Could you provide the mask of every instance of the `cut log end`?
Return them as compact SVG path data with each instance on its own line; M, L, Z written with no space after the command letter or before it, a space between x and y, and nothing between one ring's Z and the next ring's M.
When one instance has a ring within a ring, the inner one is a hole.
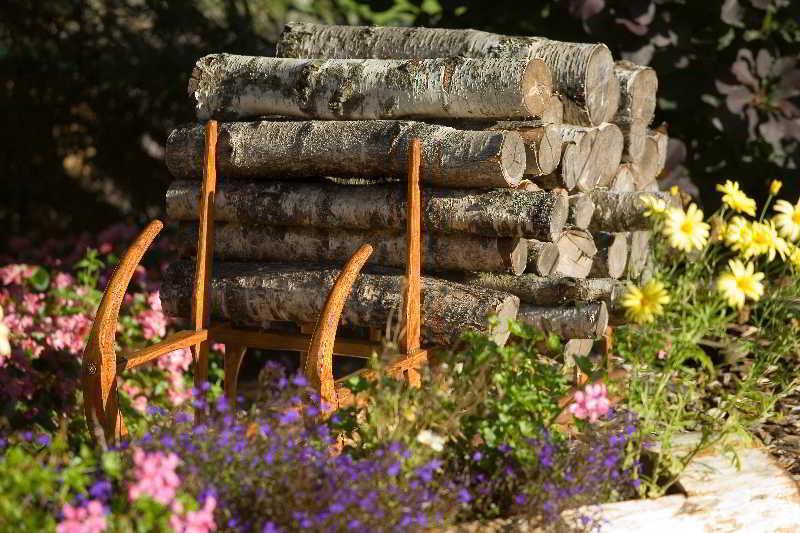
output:
M593 51L585 75L586 106L589 122L594 126L611 120L616 113L620 98L620 88L619 83L613 72L614 64L611 52L605 45L598 45Z
M509 271L516 275L522 274L526 268L528 260L528 239L498 239L498 250L502 258L507 261L506 265Z
M540 276L548 276L552 274L558 264L560 257L560 252L558 244L551 242L545 242L530 240L527 243L527 258L526 256L527 271L535 273Z
M531 59L528 64L523 75L522 82L523 104L531 116L541 117L549 104L552 96L553 84L551 71L544 61L540 59Z
M525 172L526 166L526 161L525 144L520 135L513 132L506 132L504 136L500 153L500 164L504 178L506 182L506 186L515 187L519 184Z
M583 194L569 196L569 213L568 222L575 227L582 229L588 228L595 210L595 206L590 196Z
M619 279L624 274L628 259L628 238L627 234L619 233L602 233L594 235L598 248L598 252L593 258L592 268L589 274L591 277Z

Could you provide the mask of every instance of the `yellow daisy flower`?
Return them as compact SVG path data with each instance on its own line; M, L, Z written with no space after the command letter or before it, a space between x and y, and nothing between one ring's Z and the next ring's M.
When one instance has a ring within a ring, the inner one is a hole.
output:
M744 303L747 298L756 301L763 295L764 289L763 285L761 281L765 277L763 273L754 271L753 263L749 263L745 266L740 260L729 260L729 271L722 273L718 279L717 284L717 288L722 294L728 305L737 309L743 307Z
M785 200L778 200L774 206L774 210L780 213L773 219L781 234L785 238L791 241L797 241L800 236L800 200L794 205Z
M795 267L800 269L800 247L796 246L797 245L790 244L789 249L787 254L789 262Z
M734 216L726 225L725 238L725 242L733 250L743 252L750 247L752 240L752 231L750 223L742 217L738 216Z
M742 249L742 253L745 258L760 255L767 255L769 262L773 260L778 253L783 259L787 250L787 242L779 236L774 224L772 221L764 223L754 222L750 224L752 238L748 245Z
M777 195L781 189L783 184L782 181L778 180L773 180L771 181L769 190L771 195Z
M667 204L663 199L652 195L647 195L640 198L640 200L645 207L645 217L660 218L667 212Z
M622 305L626 310L626 315L628 319L636 323L642 324L652 322L656 316L663 314L663 306L669 303L670 299L665 288L663 283L655 280L650 280L641 288L631 285L622 300Z
M756 205L755 201L747 196L740 188L738 182L734 182L727 180L725 184L716 186L717 191L723 192L722 201L735 211L747 214L751 216L755 216L755 211Z
M696 204L691 204L686 212L677 208L671 208L667 210L666 220L663 232L670 240L671 247L688 252L694 249L702 249L705 245L709 236L709 224L703 222L703 212L697 208Z

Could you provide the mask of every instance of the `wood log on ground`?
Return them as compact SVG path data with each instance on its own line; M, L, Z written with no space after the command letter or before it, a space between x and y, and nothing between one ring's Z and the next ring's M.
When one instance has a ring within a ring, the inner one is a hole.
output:
M216 226L214 257L226 261L236 261L344 264L362 244L369 243L374 249L369 263L390 267L404 267L406 258L406 239L403 233L381 230L355 230L270 226L246 226L230 223ZM425 232L422 239L422 267L427 271L472 270L520 274L525 271L528 257L528 239L487 237L464 234L434 234ZM177 248L183 256L192 256L195 252L196 231L194 225L183 225Z
M227 123L220 125L218 152L218 169L227 179L244 177L272 179L306 178L310 176L336 176L372 178L383 177L406 177L408 145L413 137L422 140L422 178L425 185L474 188L513 187L519 183L526 165L524 143L517 132L467 131L416 122L415 121L271 121ZM165 158L168 169L177 178L199 178L202 173L204 130L202 126L175 129L168 138Z
M215 217L217 221L254 225L319 227L362 230L391 229L402 231L406 223L406 192L403 184L355 185L340 185L324 182L261 182L226 180L219 187L215 202ZM523 237L552 242L560 237L568 217L568 202L565 196L543 191L533 192L505 189L483 191L471 189L430 189L422 190L422 205L423 223L426 231L438 233L463 233L493 237ZM174 181L166 193L166 214L173 220L187 221L196 220L200 185L197 181Z
M278 56L304 58L346 58L353 57L386 59L397 58L413 59L458 56L478 58L521 59L542 58L553 73L553 90L564 98L564 116L567 122L580 124L595 125L611 120L617 111L620 95L619 83L615 75L612 55L606 45L559 42L537 37L513 37L472 30L428 28L374 27L356 26L328 26L305 23L288 23L277 45Z
M587 231L576 228L568 228L557 242L559 253L559 258L553 273L562 276L581 278L585 278L589 273L591 269L594 255L598 252L594 243L592 235Z
M590 338L595 339L602 336L608 324L608 311L605 302L593 302L589 303L580 303L573 306L549 307L526 304L521 304L516 319L547 333L552 333L566 339L575 338Z
M337 268L248 263L216 263L211 281L210 295L213 319L232 321L235 325L268 328L271 321L289 321L297 323L314 323L323 307L326 297L339 272ZM504 343L508 335L507 320L516 317L519 301L515 296L479 287L465 285L428 277L422 277L422 318L423 334L429 342L448 344L455 341L462 332L472 330L487 332L499 343ZM396 321L401 308L404 276L398 274L364 272L356 280L341 317L345 324L373 327L385 327L390 320ZM176 317L188 317L191 304L193 264L187 260L171 264L165 275L160 294L165 314ZM489 315L499 316L499 329L490 330Z
M554 124L546 124L540 121L499 121L487 129L494 131L514 131L521 136L525 145L526 157L526 168L524 174L528 176L537 176L546 175L554 172L560 163L563 143L559 129Z
M557 171L550 174L534 177L533 181L545 189L561 188L570 191L576 188L583 191L588 191L595 187L600 176L600 170L597 164L597 153L594 148L598 132L596 128L586 127L567 124L557 124L552 126L559 131L562 141L561 163Z
M593 263L589 275L594 278L606 278L619 279L624 273L628 258L628 235L624 233L612 233L598 232L593 235L595 243L597 247L597 253L593 258Z
M617 193L599 190L588 193L596 206L589 228L592 232L621 232L639 230L646 230L652 228L652 220L645 215L646 211L642 198L649 196L655 196L664 200L669 205L672 201L669 194L662 192L639 192Z
M655 70L649 67L636 64L625 60L615 62L614 73L620 85L620 99L615 121L635 119L643 122L645 126L650 124L654 115L656 104L656 98L658 87L658 79Z
M575 359L581 357L587 357L591 353L595 340L593 339L569 339L564 345L564 352L565 362L572 362L573 365Z
M637 190L643 190L645 186L655 181L664 169L666 162L668 143L668 138L667 134L657 130L649 130L645 140L645 145L642 157L637 164L639 172L639 182L637 182Z
M567 222L571 225L579 229L587 229L591 221L595 209L595 205L590 196L583 194L576 194L569 196L569 212Z
M552 79L550 70L542 59L482 59L451 57L419 60L353 59L334 59L322 60L248 56L228 54L210 54L196 62L189 85L189 92L196 100L197 119L237 120L267 116L332 119L359 119L453 117L524 117L541 116L552 95Z
M634 164L630 163L622 163L618 168L616 176L614 177L609 185L608 190L611 192L621 193L626 192L634 192L636 189L635 185L636 181L636 169Z
M535 273L542 276L550 275L554 270L559 261L560 253L558 245L552 242L546 242L530 239L527 243L527 252L526 271Z
M515 295L524 303L540 305L558 305L579 302L604 301L609 304L615 302L624 291L625 283L611 278L581 278L550 276L538 276L534 274L526 273L519 276L504 274L481 272L459 273L454 280L495 290Z
M633 231L628 234L628 259L625 271L625 278L632 280L640 280L647 267L650 254L651 256L650 241L653 234L649 231Z

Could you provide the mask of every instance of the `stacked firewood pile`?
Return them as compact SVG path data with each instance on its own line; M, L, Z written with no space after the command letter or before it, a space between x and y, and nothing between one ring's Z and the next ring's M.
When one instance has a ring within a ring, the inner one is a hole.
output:
M314 323L339 267L364 242L376 247L367 270L358 280L342 315L347 324L383 328L400 304L405 254L405 177L410 139L420 138L422 146L423 214L423 332L431 342L450 343L466 329L489 330L488 315L518 319L571 340L574 352L585 351L607 327L610 303L618 297L626 279L639 280L647 269L649 232L641 197L657 191L656 180L665 163L667 135L651 129L658 81L652 69L613 59L606 45L566 43L533 37L509 37L470 30L348 27L290 23L281 38L277 58L214 54L199 59L188 85L200 120L221 119L218 154L221 181L216 199L215 269L211 297L216 316L243 325L269 327L275 322ZM197 208L203 162L203 126L173 130L168 141L165 161L176 180L167 192L167 214L184 225L182 251L187 260L171 265L161 292L164 306L172 315L189 314ZM508 336L503 326L491 333L501 343Z

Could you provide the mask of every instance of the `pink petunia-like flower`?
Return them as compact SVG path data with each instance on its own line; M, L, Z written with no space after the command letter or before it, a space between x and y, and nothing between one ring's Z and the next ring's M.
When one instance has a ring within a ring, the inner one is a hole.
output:
M0 282L4 285L21 285L26 280L33 275L36 270L36 267L24 264L13 264L0 268Z
M58 289L63 289L67 288L75 283L75 280L72 275L62 272L58 272L53 278L52 286Z
M164 505L168 505L172 501L181 482L175 470L180 462L178 456L173 453L165 454L161 452L146 452L140 448L136 448L133 453L135 482L129 486L128 493L130 501L135 501L140 498L146 496Z
M142 327L143 331L143 335L145 339L149 340L155 337L164 337L166 333L167 319L163 312L159 310L149 309L143 311L137 316L137 320Z
M610 406L606 384L601 383L587 384L583 391L577 391L574 396L574 403L571 404L569 410L577 419L587 419L592 423L597 422L600 417L608 413Z
M120 386L120 390L127 394L131 400L131 404L134 409L139 412L142 413L146 412L148 405L148 400L146 396L142 394L142 390L134 384L125 380Z
M63 520L58 524L56 529L57 533L101 533L106 529L107 525L104 507L98 500L91 500L84 506L73 506L69 504L65 504L62 509Z
M207 533L216 529L216 525L213 514L216 507L216 499L212 496L207 496L202 507L199 511L191 511L184 513L183 507L180 502L175 501L172 506L172 514L170 518L170 525L176 533Z

